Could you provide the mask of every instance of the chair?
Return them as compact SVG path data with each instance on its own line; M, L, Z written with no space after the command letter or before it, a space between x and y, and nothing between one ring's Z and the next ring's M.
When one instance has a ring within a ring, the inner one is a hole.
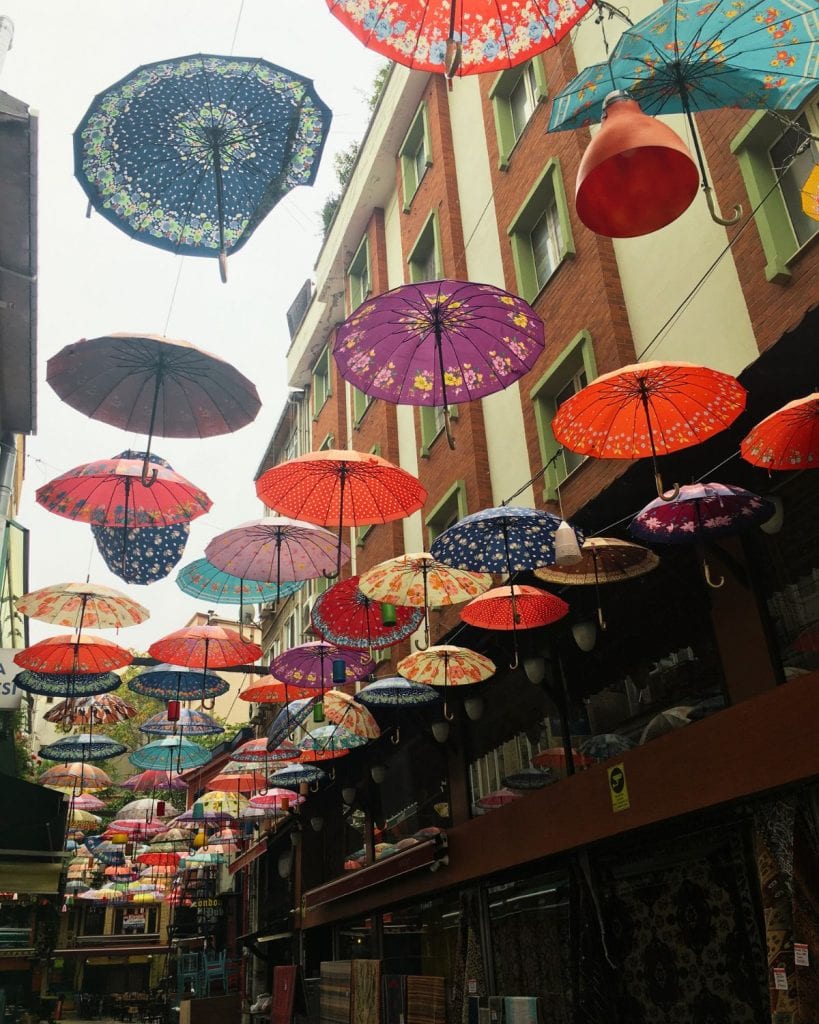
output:
M223 950L220 954L205 954L204 972L205 976L205 990L207 995L211 995L211 987L214 981L218 981L221 986L221 991L226 994L228 990L228 983L226 957L226 951Z
M180 997L187 991L192 991L201 994L206 987L206 978L201 954L197 953L184 953L179 955L177 961L177 993Z

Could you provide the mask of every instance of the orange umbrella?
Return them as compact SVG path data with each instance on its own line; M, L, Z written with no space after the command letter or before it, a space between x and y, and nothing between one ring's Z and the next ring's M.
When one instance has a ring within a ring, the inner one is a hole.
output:
M238 694L239 698L252 703L285 703L293 699L315 696L315 690L301 687L296 685L274 680L246 688Z
M134 658L130 652L103 638L89 635L79 637L68 634L47 638L19 652L14 658L14 662L23 668L42 673L59 674L69 673L79 675L102 673L130 664Z
M517 667L517 630L541 627L558 621L568 613L569 605L559 597L539 588L526 585L510 585L492 588L470 601L462 610L461 617L466 623L488 630L513 631L514 657L513 667Z
M745 408L746 391L733 376L711 369L683 362L647 362L627 366L597 378L562 404L552 422L552 430L557 441L572 451L598 458L637 459L651 455L658 494L663 497L663 487L656 461L656 457L695 445L728 427Z
M770 470L793 470L819 467L819 391L787 404L764 419L751 430L741 443L741 454L746 461Z
M311 452L271 468L256 481L257 494L264 504L283 515L321 526L335 526L339 527L337 573L341 570L342 526L360 526L388 522L404 518L422 507L427 497L427 492L417 479L405 470L372 453L329 449Z
M254 663L262 656L260 645L243 640L237 631L214 625L186 627L169 634L149 646L149 654L160 662L192 668L203 668L203 692L206 683L208 670ZM209 710L216 701L212 697Z
M79 762L53 766L43 773L39 780L43 784L48 786L65 788L79 792L93 792L108 788L114 784L109 776L103 769L87 763Z
M222 791L228 793L236 793L251 792L265 787L267 781L265 773L249 768L241 771L226 771L211 778L206 785L206 789L212 791Z
M69 582L51 585L26 594L16 600L17 609L28 617L80 630L85 627L93 628L121 628L141 623L149 617L149 610L115 589L99 584Z

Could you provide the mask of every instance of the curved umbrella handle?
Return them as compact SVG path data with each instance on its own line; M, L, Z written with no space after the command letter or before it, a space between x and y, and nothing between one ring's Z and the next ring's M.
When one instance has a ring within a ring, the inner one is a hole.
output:
M215 708L215 697L208 699L203 699L201 702L201 709L205 711L213 711Z
M674 484L671 493L667 494L662 481L659 471L655 471L655 484L658 497L662 500L668 502L676 500L680 493L680 485L677 483Z
M396 726L394 733L391 737L391 743L397 746L400 742L400 726Z
M227 273L227 254L224 249L220 251L218 258L220 278L222 283L227 283L228 278Z
M703 569L705 578L707 585L713 589L719 589L725 585L725 577L720 575L718 583L712 576L710 567L707 561L703 558Z
M444 415L444 423L447 440L450 450L456 450L456 445L451 429L449 410L446 408Z
M150 464L147 457L143 461L141 476L142 485L148 488L152 486L156 481L158 474L158 469Z
M455 716L454 712L450 711L445 701L443 707L442 714L444 719L447 721L451 721L454 720Z
M599 627L604 632L607 628L607 623L605 619L601 605L598 602L597 614Z
M742 215L743 211L742 205L738 203L733 206L733 215L729 218L722 217L718 211L716 205L711 187L707 184L702 185L711 218L716 223L723 226L732 226L738 223Z

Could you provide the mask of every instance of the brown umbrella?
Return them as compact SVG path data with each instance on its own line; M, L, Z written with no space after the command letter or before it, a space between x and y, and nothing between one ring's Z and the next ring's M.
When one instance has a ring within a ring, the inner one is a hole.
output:
M115 724L133 718L137 713L135 708L114 694L103 694L94 696L64 700L55 705L44 717L48 722L88 726L104 724Z

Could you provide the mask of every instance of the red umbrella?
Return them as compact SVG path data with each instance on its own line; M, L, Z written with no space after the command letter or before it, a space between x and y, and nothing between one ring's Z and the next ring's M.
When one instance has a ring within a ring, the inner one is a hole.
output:
M139 854L134 858L139 863L153 867L168 867L176 869L183 854L174 852L150 851L150 850Z
M85 635L79 638L71 635L59 635L38 642L15 655L14 662L22 667L39 673L87 675L107 672L131 663L134 657L130 652L101 637Z
M274 764L279 765L284 762L290 762L297 759L300 752L291 741L285 740L277 747L272 750L267 750L267 736L256 739L248 740L231 753L234 761L251 764Z
M556 768L565 769L567 765L566 753L563 747L554 747L541 750L532 757L532 765L537 768ZM572 747L572 759L575 767L588 767L596 763L594 758L583 754Z
M246 771L229 771L223 772L209 779L205 788L210 791L220 791L228 793L238 793L251 792L265 787L267 781L266 774L249 767Z
M521 799L522 794L507 788L499 789L480 798L476 801L476 805L481 809L488 810L503 806L516 800Z
M208 670L253 663L261 657L261 648L256 644L243 640L238 632L221 626L205 625L187 627L174 632L153 643L149 648L149 654L159 661L187 667L203 669L203 681Z
M177 774L155 769L148 769L131 777L122 783L122 786L135 792L151 792L159 789L178 790L187 789L187 784Z
M741 442L741 456L752 464L775 470L793 470L819 467L819 392L789 403L758 423Z
M168 826L163 822L155 819L150 821L134 818L125 818L112 821L106 830L106 835L126 834L130 840L141 840L148 839L166 830Z
M384 523L404 518L422 507L427 497L427 492L417 479L405 470L372 453L328 449L311 452L273 467L263 474L256 482L257 494L264 504L283 515L322 526L339 526L336 573L340 572L342 547L342 527Z
M318 634L329 643L348 648L385 648L400 642L417 629L423 618L423 609L409 606L396 606L369 598L359 588L359 576L353 576L336 583L316 599L311 612L311 623ZM385 607L389 609L390 614L384 615ZM395 620L384 623L385 618Z
M470 601L461 611L461 617L465 622L483 629L504 630L530 629L547 625L557 621L569 612L569 605L559 597L536 587L517 584L513 586L501 586L489 590Z
M188 522L208 511L212 504L207 494L173 470L160 465L156 466L157 477L149 487L142 481L143 463L141 459L112 458L100 460L75 467L39 488L36 493L36 501L48 510L66 518L98 526L137 528L142 527L164 527Z
M289 807L299 806L306 799L290 790L275 787L269 789L264 793L258 794L252 797L249 802L249 807L257 807L285 812Z

